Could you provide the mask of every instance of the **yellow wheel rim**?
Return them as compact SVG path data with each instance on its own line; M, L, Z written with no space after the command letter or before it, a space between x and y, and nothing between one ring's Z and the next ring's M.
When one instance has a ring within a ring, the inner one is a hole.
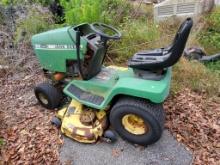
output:
M122 123L125 129L130 133L137 135L142 135L148 132L149 130L149 128L147 124L145 124L144 120L140 117L136 115L132 114L127 114L129 115L125 115L122 119Z
M39 100L44 104L47 105L49 103L47 98L43 93L39 93L38 98L39 96Z

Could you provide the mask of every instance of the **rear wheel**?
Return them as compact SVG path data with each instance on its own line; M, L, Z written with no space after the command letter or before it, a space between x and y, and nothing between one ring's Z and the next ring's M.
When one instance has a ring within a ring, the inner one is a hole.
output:
M161 137L163 130L165 115L162 104L155 104L145 101L147 100L136 98L128 97L124 97L119 100L113 107L110 113L110 120L111 124L113 127L121 137L128 141L132 143L141 145L145 146L153 143L157 141Z
M58 108L58 107L60 104L62 97L62 93L52 85L48 83L42 83L35 87L34 91L35 93L35 95L39 102L42 106L48 109L53 109Z

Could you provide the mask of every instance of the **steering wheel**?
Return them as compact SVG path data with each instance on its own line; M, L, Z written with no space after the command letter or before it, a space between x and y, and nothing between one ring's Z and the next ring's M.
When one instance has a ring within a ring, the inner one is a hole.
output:
M101 38L104 38L106 40L110 39L117 40L121 38L121 32L120 32L116 29L113 27L109 25L107 25L103 23L92 23L91 25L91 29L97 34L101 36ZM105 30L109 30L107 31L112 32L115 34L111 35L107 34L103 31Z

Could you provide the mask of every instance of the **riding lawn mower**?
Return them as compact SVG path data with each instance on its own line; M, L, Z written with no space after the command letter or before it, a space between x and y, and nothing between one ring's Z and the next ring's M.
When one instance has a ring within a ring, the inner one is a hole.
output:
M163 130L165 118L165 113L163 109L163 103L169 94L171 81L172 67L181 57L187 41L193 22L191 18L187 18L180 27L173 41L168 47L151 50L136 52L128 61L128 67L110 66L105 66L103 63L106 56L109 40L119 40L121 37L121 33L113 27L102 23L94 23L90 24L86 23L75 26L71 26L48 31L32 36L32 43L35 53L42 67L45 74L48 78L50 82L40 84L35 87L35 95L41 105L48 109L59 109L56 113L56 117L51 121L61 128L62 133L71 138L79 142L88 143L94 143L100 138L106 138L111 141L115 141L114 131L124 139L131 143L146 146L156 142L161 137Z

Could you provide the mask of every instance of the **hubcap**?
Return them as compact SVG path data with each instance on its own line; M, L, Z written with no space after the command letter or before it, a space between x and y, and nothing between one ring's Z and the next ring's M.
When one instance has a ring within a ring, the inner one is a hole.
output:
M49 103L47 98L43 93L39 93L38 97L39 95L39 99L43 104L47 105Z
M139 116L132 114L127 114L129 115L125 115L122 119L122 123L125 129L130 133L137 135L142 135L148 132L149 130L149 126L146 124L145 123L143 119Z

